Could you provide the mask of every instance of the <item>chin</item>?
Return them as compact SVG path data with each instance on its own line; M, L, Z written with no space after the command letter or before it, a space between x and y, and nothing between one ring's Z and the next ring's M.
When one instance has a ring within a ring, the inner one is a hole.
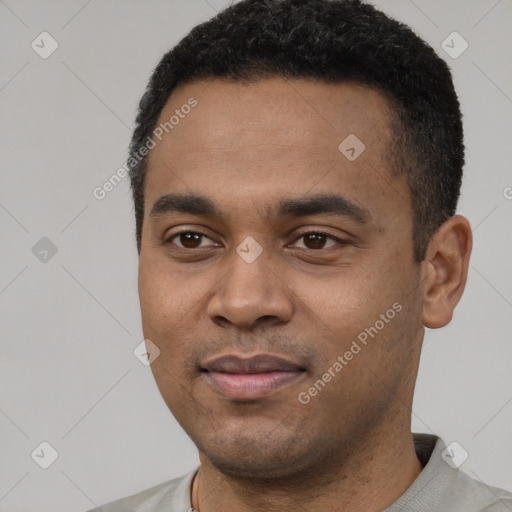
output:
M244 480L250 480L254 483L258 481L264 482L273 481L281 481L294 478L298 473L302 473L306 470L303 457L297 459L289 456L285 459L277 459L275 454L271 454L267 456L260 453L255 446L249 455L242 456L238 453L232 455L228 453L210 452L204 452L210 463L218 469L223 474L233 479Z
M273 429L266 431L260 428L256 431L246 428L242 431L226 430L220 436L218 430L209 436L199 435L200 439L193 439L198 448L214 467L227 476L234 479L249 479L254 482L259 481L266 482L270 480L279 481L290 479L313 470L316 465L325 464L326 457L321 455L326 451L324 447L310 439L303 438L299 433L287 430L274 424Z

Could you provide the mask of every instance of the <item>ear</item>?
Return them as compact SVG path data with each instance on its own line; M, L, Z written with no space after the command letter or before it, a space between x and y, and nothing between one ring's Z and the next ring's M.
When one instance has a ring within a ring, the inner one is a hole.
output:
M467 278L469 262L472 246L472 231L468 220L460 215L456 215L444 222L432 237L426 252L426 256L422 264L423 302L422 322L425 327L432 328L439 328L445 326L451 321L454 309L461 297L464 290Z

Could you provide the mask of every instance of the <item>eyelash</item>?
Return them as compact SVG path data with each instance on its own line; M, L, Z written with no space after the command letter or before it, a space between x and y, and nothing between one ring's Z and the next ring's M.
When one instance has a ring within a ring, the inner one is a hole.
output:
M314 234L323 236L336 242L338 245L343 246L348 244L348 241L334 236L329 233L324 232L316 230L300 233L294 240L295 243L300 239L308 235ZM173 234L164 241L164 244L171 244L173 240L181 235L186 234L195 234L205 238L212 239L203 233L189 230L185 230ZM318 249L310 249L306 247L302 248L308 250L317 252L328 249L336 246L332 245L334 246L330 246ZM177 246L175 246L179 249L185 251L193 251L201 248L202 247L192 248L188 248Z

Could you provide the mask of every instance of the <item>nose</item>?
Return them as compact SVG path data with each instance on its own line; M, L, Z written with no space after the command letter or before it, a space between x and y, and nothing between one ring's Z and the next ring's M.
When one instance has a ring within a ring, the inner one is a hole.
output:
M248 263L234 251L230 261L230 269L217 285L212 296L207 308L207 313L213 322L224 327L232 326L251 330L256 328L277 325L289 322L293 314L293 303L291 299L291 290L286 284L282 275L271 268L271 258L266 256L265 252L258 257L254 262Z

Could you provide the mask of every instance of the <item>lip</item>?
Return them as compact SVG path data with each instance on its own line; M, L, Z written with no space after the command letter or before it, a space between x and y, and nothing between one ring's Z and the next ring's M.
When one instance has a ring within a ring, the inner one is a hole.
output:
M269 396L296 381L304 375L305 369L299 365L282 357L268 354L257 354L250 357L243 357L239 355L224 355L207 361L202 367L203 374L210 385L222 395L232 400L243 401L255 400Z

